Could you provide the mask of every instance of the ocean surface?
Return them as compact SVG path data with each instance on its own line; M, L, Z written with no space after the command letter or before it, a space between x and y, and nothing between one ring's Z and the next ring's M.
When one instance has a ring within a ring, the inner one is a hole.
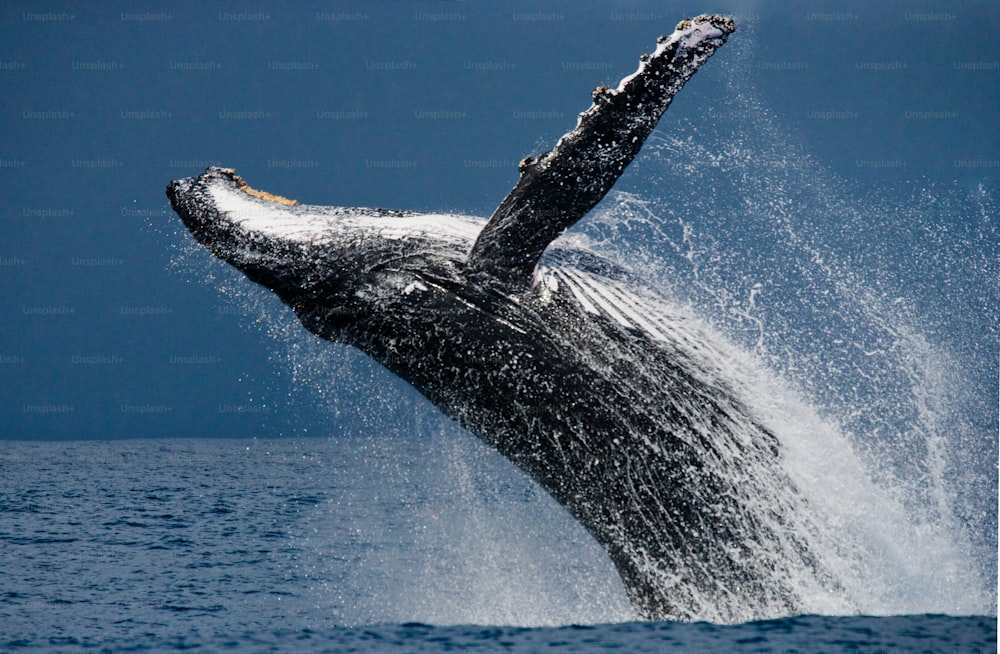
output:
M428 438L198 439L5 443L0 464L0 651L130 651L192 649L252 651L539 651L787 651L996 652L996 618L987 616L797 616L733 626L635 621L611 565L575 522L526 478L460 430L446 429Z
M237 12L184 2L111 3L72 11L14 0L0 9L0 108L5 138L0 163L0 652L177 650L296 651L501 651L996 652L997 462L1000 242L996 110L1000 86L1000 12L995 4L948 0L889 3L842 0L830 11L812 3L724 0L667 6L651 0L374 3L257 3ZM846 570L855 616L813 601L809 614L738 625L639 623L607 555L562 508L504 459L442 417L411 389L352 349L312 338L278 300L194 244L162 194L167 181L200 173L208 165L234 166L253 186L311 203L489 215L516 181L519 160L550 148L590 102L590 90L634 72L639 54L681 18L707 11L732 13L739 31L690 82L607 199L568 235L634 271L679 308L688 308L754 364L748 377L734 364L733 381L780 438L788 470L856 568Z

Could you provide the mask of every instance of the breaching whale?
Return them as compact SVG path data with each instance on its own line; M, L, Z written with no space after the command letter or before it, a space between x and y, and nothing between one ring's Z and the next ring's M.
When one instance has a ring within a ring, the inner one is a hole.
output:
M780 465L776 436L755 419L709 356L697 330L625 271L585 249L551 243L602 199L638 151L680 88L735 30L730 18L701 16L681 22L615 89L597 87L592 105L548 153L521 161L519 181L490 219L378 209L312 206L253 189L230 169L211 167L199 176L170 182L166 195L196 240L288 303L306 328L321 337L355 346L416 388L446 414L523 469L569 511L607 551L638 614L647 619L742 621L796 612L801 605L799 578L809 574L823 588L832 584L810 550L797 519L803 501Z

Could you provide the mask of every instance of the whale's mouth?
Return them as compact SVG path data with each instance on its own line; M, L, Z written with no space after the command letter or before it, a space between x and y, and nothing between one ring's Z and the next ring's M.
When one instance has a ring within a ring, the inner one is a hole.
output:
M171 181L167 187L167 194L174 209L198 241L216 251L219 245L236 237L238 233L251 233L256 225L265 225L270 221L284 216L282 209L298 206L299 201L253 188L231 168L209 167L199 176Z
M210 167L198 176L171 181L167 187L167 194L173 207L195 239L215 256L229 263L243 272L251 279L287 298L292 298L310 286L310 261L303 251L303 246L320 240L325 231L330 233L329 225L318 226L303 217L297 201L253 188L230 168ZM323 288L329 291L329 275Z
M392 266L416 254L435 254L456 262L463 261L484 224L483 219L452 214L436 214L362 207L342 207L301 204L296 200L253 188L230 168L210 167L199 175L170 182L166 190L172 206L197 241L218 257L243 270L264 266L282 270L299 266L306 278L310 269L318 275L320 263L327 273L339 273L353 278L382 266Z
M389 285L405 294L418 290L425 275L448 284L458 275L469 249L484 223L483 219L447 214L432 214L384 209L311 205L253 188L230 168L210 167L199 175L170 182L165 190L174 209L197 242L213 254L246 274L251 279L275 292L298 312L310 329L327 337L329 333L318 326L324 320L340 328L351 313L341 309L375 280L398 280ZM437 262L428 269L427 260Z
M209 175L231 181L241 191L255 198L288 206L295 206L299 204L297 200L253 188L239 175L235 173L235 168L222 168L213 166L208 168L202 176ZM186 178L179 180L174 180L167 186L167 193L172 202L178 201L184 191L188 190L199 178Z
M289 206L294 206L298 204L297 200L286 198L286 197L255 189L243 180L239 175L235 174L235 169L230 168L226 169L222 169L222 173L229 176L239 187L244 192L259 199Z

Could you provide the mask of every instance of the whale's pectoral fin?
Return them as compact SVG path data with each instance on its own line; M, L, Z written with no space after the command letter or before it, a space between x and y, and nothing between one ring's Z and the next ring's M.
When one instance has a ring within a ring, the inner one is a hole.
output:
M468 259L468 272L473 279L484 284L500 284L509 288L522 288L530 284L534 269L547 245L581 218L603 198L637 153L678 91L734 30L733 20L716 16L700 16L694 19L682 21L670 37L660 37L655 53L643 56L637 72L623 79L616 90L598 87L593 94L594 104L580 116L576 128L562 137L553 149L534 160L527 158L520 165L521 176L517 184L496 210L476 241Z

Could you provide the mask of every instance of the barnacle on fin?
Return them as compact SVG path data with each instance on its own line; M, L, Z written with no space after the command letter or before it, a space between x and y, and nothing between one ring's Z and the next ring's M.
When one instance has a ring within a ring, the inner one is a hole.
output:
M717 15L703 14L697 16L693 19L687 19L683 20L677 24L676 30L683 30L688 28L695 24L707 22L730 33L736 30L734 21L730 18Z
M693 19L694 23L708 22L719 28L724 29L729 32L735 31L735 23L731 18L712 14L702 14Z

